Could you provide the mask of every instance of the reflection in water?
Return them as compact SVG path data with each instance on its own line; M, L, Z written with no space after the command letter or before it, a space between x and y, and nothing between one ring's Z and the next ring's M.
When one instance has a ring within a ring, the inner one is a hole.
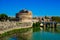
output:
M7 40L17 40L17 38L16 37L12 37Z
M31 40L32 33L32 29L28 30L26 32L18 33L18 32L9 36L7 36L3 38L0 39L1 40Z
M57 29L51 28L47 28L49 29L37 31L33 30L34 31L32 37L33 39L31 40L60 40L60 30L59 32L60 29L56 28Z
M53 29L55 28L49 28L45 30L40 30L40 28L32 28L26 32L20 33L17 32L17 33L10 35L12 36L7 36L1 39L4 40L60 40L60 29L59 28Z
M35 26L35 29L34 27L32 31L35 32L39 32L40 30L39 26L37 29Z

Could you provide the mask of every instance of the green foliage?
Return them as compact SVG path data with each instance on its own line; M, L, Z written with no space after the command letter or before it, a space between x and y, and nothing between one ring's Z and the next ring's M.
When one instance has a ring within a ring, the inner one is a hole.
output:
M56 16L58 17L55 16L50 17L52 18L52 21L60 22L60 17Z
M40 23L38 22L34 23L33 24L33 32L41 31L40 30Z
M5 19L5 22L8 18L9 17L5 14L0 14L0 21L4 21Z
M33 23L33 27L36 27L36 23Z
M40 23L38 22L36 22L36 27L40 27Z
M37 32L40 31L40 27L35 27L34 29L33 27L33 32Z
M34 23L33 22L33 27L40 27L40 23L38 22Z

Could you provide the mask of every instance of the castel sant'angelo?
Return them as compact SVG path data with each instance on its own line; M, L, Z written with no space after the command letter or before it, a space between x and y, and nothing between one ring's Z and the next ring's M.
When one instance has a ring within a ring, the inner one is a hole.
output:
M11 20L13 21L0 22L0 31L1 29L0 34L1 34L8 31L15 29L23 28L27 28L32 27L32 12L25 9L24 9L20 11L16 14L16 16L15 21Z
M24 22L32 22L32 12L28 10L24 9L20 11L16 14L17 21Z

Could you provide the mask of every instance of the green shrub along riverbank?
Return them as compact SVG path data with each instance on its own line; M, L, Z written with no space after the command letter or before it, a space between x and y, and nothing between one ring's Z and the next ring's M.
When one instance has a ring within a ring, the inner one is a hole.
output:
M40 27L40 23L38 22L34 23L33 23L32 27L35 28L36 27Z
M9 36L15 33L23 33L28 31L32 28L24 28L20 29L16 29L6 32L2 34L0 34L0 38L7 36Z

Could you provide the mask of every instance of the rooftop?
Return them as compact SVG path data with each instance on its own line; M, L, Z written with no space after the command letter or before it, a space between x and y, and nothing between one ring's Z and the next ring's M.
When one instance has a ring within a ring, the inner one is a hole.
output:
M18 12L20 13L28 13L28 10L24 9L20 11Z

